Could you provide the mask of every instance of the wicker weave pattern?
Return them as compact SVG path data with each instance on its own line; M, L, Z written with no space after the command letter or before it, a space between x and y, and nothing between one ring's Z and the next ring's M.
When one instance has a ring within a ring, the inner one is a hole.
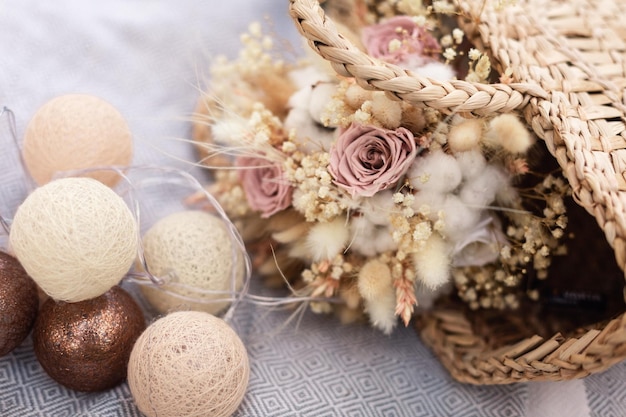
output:
M354 77L363 87L382 91L417 105L433 107L445 113L470 111L482 115L519 110L559 163L571 185L577 202L594 216L614 251L618 265L624 271L626 264L626 112L624 90L626 85L626 31L621 20L626 14L626 4L618 0L518 0L518 6L496 11L483 5L483 0L457 0L465 18L459 23L478 47L491 54L492 60L501 73L509 67L512 71L512 84L478 85L460 81L438 82L421 77L391 65L380 63L355 48L339 33L314 0L290 0L290 12L298 28L314 50L331 63L339 75ZM539 380L560 380L577 378L601 371L626 358L626 313L607 323L598 323L593 329L581 329L575 336L566 338L558 333L546 340L539 336L532 336L492 351L483 338L476 334L461 310L438 310L419 318L418 325L422 335L454 377L463 382L478 384L495 384Z

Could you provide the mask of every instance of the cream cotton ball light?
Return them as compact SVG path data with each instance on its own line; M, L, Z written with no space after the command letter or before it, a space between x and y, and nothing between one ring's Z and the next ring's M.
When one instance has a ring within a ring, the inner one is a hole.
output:
M132 159L132 137L129 127L120 112L107 102L97 97L84 94L70 94L57 97L44 104L35 114L26 128L23 143L23 158L27 169L37 184L42 185L50 181L57 172L115 165L129 165ZM111 170L100 170L85 174L111 186L115 185L120 177Z
M31 193L19 207L12 222L9 239L10 247L27 272L47 294L56 300L71 302L83 301L103 294L120 281L128 271L136 256L138 245L138 232L135 218L121 197L99 181L89 178L65 178L52 181Z
M228 290L239 288L243 282L244 270L243 255L238 252L233 252L233 242L225 223L218 217L203 211L192 210L173 213L155 223L142 237L145 262L150 273L167 281L162 287L142 286L141 289L148 302L161 313L184 309L198 310L216 314L225 308L229 303L220 299L228 298Z
M237 410L246 392L250 373L248 356L244 345L236 333L222 320L207 313L195 311L183 311L170 314L152 323L137 340L131 353L128 368L128 381L130 390L138 409L148 417L229 417Z

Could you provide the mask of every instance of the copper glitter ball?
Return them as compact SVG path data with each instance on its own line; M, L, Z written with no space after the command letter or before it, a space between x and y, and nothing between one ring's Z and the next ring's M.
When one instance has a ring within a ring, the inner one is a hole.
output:
M59 302L49 299L42 306L33 331L34 350L40 363L49 376L64 386L79 391L91 392L106 390L122 382L125 378L130 353L136 340L145 328L145 321L142 311L133 298L125 291L118 287L114 287L106 293L93 299L73 303Z
M36 319L39 304L37 288L36 284L27 274L17 259L6 253L0 251L0 356L4 356L20 345L30 332Z

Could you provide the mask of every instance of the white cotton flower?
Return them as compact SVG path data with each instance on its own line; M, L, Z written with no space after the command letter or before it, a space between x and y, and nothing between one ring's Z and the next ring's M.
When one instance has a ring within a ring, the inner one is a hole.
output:
M309 153L322 150L328 151L334 141L335 131L332 129L328 129L316 122L311 118L308 109L297 107L290 110L284 122L285 129L289 130L294 129L295 133L295 137L294 141L300 150Z
M480 150L474 149L476 150L472 150L464 152L460 152L455 155L456 158L463 177L466 181L474 178L481 174L484 170L487 163L483 155Z
M384 252L397 249L397 243L393 240L390 226L378 225L372 222L365 216L356 216L351 219L350 226L350 240L349 245L351 251L358 253L364 256L371 257Z
M415 194L412 206L416 211L425 215L428 215L431 220L437 220L437 214L442 208L446 198L446 194L433 190L423 190Z
M392 190L383 190L385 191L380 191L369 198L363 200L359 210L368 220L377 225L390 225L390 216L396 209L394 206L394 198Z
M445 198L440 210L443 214L443 223L444 225L443 232L445 236L453 238L458 235L464 233L475 226L480 217L481 209L467 205L464 201L457 196L449 193Z
M412 187L418 190L424 190L433 191L441 193L451 192L457 188L461 182L462 178L462 174L457 160L452 156L447 154L442 151L435 151L426 155L416 158L410 167L407 173L408 180Z
M321 81L331 81L330 75L325 72L321 71L316 66L312 65L307 65L300 68L294 70L289 73L289 77L293 84L299 89L311 86Z
M322 116L325 111L328 104L332 99L333 96L336 92L337 86L335 83L325 82L321 82L313 86L309 97L308 108L310 116L317 123L322 124Z
M320 222L312 226L306 238L306 243L313 260L317 262L319 261L332 259L343 251L347 245L350 235L349 231L344 218L338 218L330 222Z
M500 169L492 165L486 165L480 174L466 181L460 191L459 195L462 201L469 206L476 208L483 208L491 205L494 201L499 190L508 186L509 177Z
M392 233L390 229L385 227L377 227L376 232L375 238L373 241L375 249L378 254L390 251L395 251L398 247L397 242L393 238Z

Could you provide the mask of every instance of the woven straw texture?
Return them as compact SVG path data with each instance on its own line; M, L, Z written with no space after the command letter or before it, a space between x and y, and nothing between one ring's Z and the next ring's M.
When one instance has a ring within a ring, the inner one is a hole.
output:
M512 83L483 85L459 81L439 82L415 75L397 67L377 61L350 44L314 0L290 0L290 12L300 32L316 52L331 63L338 74L355 78L361 86L386 92L390 95L417 105L435 108L444 113L470 112L480 115L519 111L555 158L572 187L575 201L594 217L613 251L618 266L623 272L626 265L626 112L624 92L626 85L626 31L621 20L626 14L626 4L617 0L519 0L516 4L496 11L482 0L457 0L457 5L464 12L458 23L476 46L491 55L493 65L501 74L506 69L512 70ZM417 326L424 341L431 347L455 379L471 384L498 384L542 380L563 380L583 377L601 371L626 358L626 316L623 312L611 320L598 322L566 333L557 331L551 336L533 334L526 311L519 311L516 317L499 320L500 332L507 334L507 343L493 343L496 331L479 329L471 313L457 307L440 307L418 319ZM589 256L594 256L593 248L589 248Z

